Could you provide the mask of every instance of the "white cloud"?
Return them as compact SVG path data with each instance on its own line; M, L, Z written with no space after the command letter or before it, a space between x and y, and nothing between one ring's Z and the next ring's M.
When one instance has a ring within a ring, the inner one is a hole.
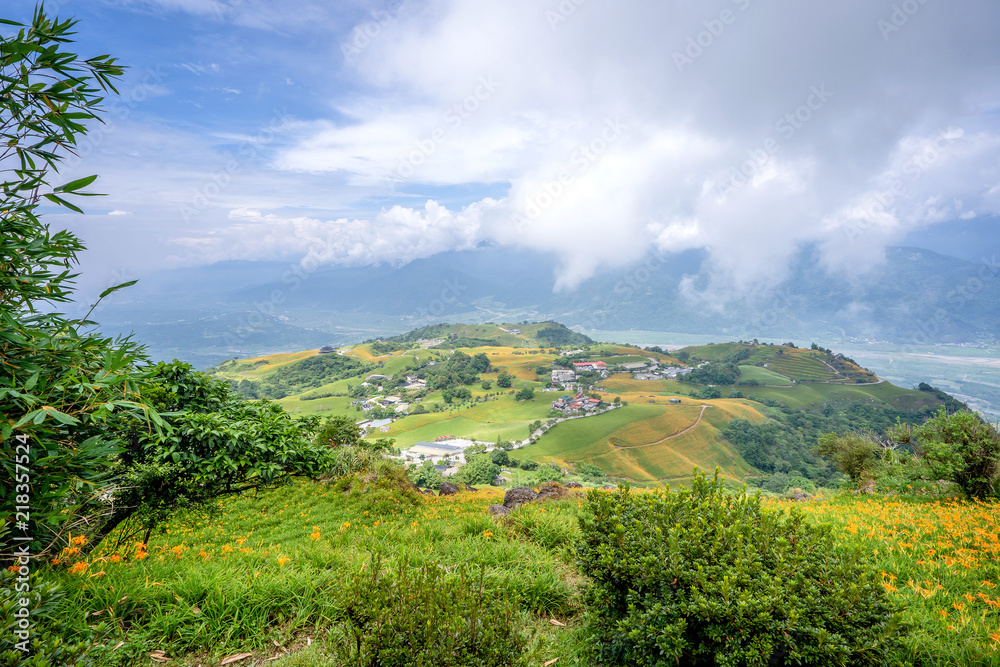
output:
M562 254L561 286L570 287L600 268L630 262L654 245L664 249L708 247L715 296L768 287L783 278L787 262L804 243L820 243L831 271L879 260L884 246L916 227L990 208L984 198L1000 149L990 94L1000 60L1000 46L992 36L1000 15L987 1L975 2L977 17L944 4L930 4L887 41L876 27L888 10L864 0L848 0L838 5L738 2L723 6L735 17L717 35L701 34L720 12L702 5L587 3L553 23L545 12L559 8L526 0L487 4L440 0L422 7L410 6L382 28L350 63L364 92L340 106L341 120L319 120L304 128L300 143L280 152L275 164L280 169L337 174L355 184L395 183L399 188L477 183L509 184L509 195L484 218L484 238ZM894 204L865 222L863 242L845 238L854 215L933 146L936 131L957 132L977 127L977 138L926 166ZM629 129L579 171L573 155L598 137L607 118L620 118ZM526 225L515 222L531 201L556 189L559 173L569 170L572 180ZM686 53L691 38L707 44L678 72L676 53ZM749 173L745 184L721 198L719 189L744 167ZM949 34L976 46L974 58L950 47ZM489 95L475 96L483 77L499 83ZM454 129L446 120L465 104L469 110ZM939 203L961 197L967 211Z
M131 215L131 212L116 209L107 213L108 216L124 216Z

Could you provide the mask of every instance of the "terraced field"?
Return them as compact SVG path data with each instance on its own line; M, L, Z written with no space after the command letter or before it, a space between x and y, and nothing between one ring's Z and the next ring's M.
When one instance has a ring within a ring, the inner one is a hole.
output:
M838 378L838 374L823 362L817 354L804 350L793 350L787 351L782 350L782 354L777 355L768 362L768 368L777 373L792 379L801 381L818 382L832 381Z

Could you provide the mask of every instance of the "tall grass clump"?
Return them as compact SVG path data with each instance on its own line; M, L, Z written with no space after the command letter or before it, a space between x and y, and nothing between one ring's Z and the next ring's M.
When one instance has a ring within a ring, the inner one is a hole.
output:
M808 524L796 509L787 514L762 508L760 495L727 494L717 473L712 481L698 473L689 491L632 494L627 486L617 494L589 493L590 515L581 519L583 538L579 554L580 568L593 579L587 598L593 662L602 665L897 665L902 630L897 607L887 597L877 571L856 547L838 542L828 527Z
M526 665L523 655L527 644L526 637L517 629L515 608L512 602L491 594L481 568L478 572L463 566L458 567L454 576L449 576L443 566L431 564L419 569L410 568L403 561L393 570L387 570L378 558L374 558L363 571L352 577L344 592L342 609L337 617L337 626L328 641L342 664L363 667L502 667Z

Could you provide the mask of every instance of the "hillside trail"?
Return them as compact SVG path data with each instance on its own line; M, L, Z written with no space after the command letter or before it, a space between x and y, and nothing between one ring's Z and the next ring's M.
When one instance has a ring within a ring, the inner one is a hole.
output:
M690 431L698 426L706 409L714 406L703 404L699 413L698 417L694 423L687 427L675 433L653 442L640 445L625 446L611 445L616 449L623 450L627 450L652 446L657 445L669 440L680 436Z

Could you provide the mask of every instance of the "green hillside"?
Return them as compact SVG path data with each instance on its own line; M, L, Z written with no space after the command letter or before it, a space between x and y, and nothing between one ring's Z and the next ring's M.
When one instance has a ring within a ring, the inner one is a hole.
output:
M739 342L691 347L669 354L626 345L594 343L553 322L524 325L435 324L400 336L349 346L323 354L313 351L228 361L210 371L247 395L272 397L294 415L347 415L358 421L373 418L394 420L368 437L392 437L400 449L446 436L489 442L511 442L520 447L515 457L568 468L591 463L613 477L651 484L688 478L693 468L721 468L729 478L778 485L791 478L808 480L817 485L832 485L840 477L830 463L811 452L821 434L868 428L881 431L897 421L918 423L944 405L960 405L941 392L903 389L879 380L846 358L831 351ZM563 417L549 406L555 399L580 390L550 386L552 368L571 370L574 362L603 361L609 370L581 375L582 389L609 404L619 400L625 407L557 424L527 442L534 425ZM649 374L650 369L686 364L696 368L696 373L674 380ZM369 411L361 405L395 396L405 408L382 407ZM640 379L619 370L624 363L647 362ZM572 341L562 346L538 345L540 339ZM518 400L518 392L534 390L529 400ZM505 376L510 386L499 386Z

